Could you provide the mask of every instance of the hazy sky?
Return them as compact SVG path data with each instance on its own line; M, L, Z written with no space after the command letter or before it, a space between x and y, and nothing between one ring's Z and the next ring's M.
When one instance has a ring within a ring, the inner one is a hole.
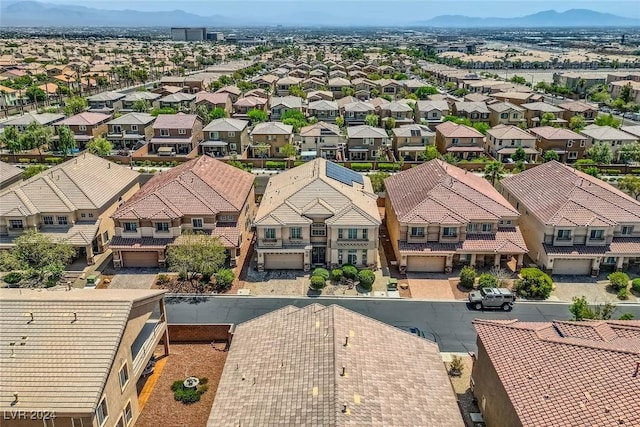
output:
M345 13L358 12L357 16L366 21L369 13L379 18L382 11L391 9L397 13L397 8L411 8L414 12L411 20L428 19L437 15L450 14L484 17L506 17L521 16L545 10L553 9L560 11L578 8L589 9L629 17L640 18L640 9L638 0L617 1L601 0L565 0L561 1L515 0L456 0L442 1L420 0L310 0L284 1L261 0L257 1L229 0L188 0L184 1L142 0L123 1L119 0L108 1L102 0L40 0L50 3L72 4L107 9L129 9L149 11L172 10L179 9L201 15L242 15L249 16L266 12L270 15L276 13L277 9L284 10L293 8L304 11L320 10ZM265 10L259 11L262 6Z

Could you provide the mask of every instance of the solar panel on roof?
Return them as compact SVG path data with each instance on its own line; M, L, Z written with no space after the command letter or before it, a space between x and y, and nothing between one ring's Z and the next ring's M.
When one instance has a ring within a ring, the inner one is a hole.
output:
M337 164L328 161L326 164L326 176L347 185L352 186L353 182L359 183L360 185L364 185L364 181L363 176L351 170Z

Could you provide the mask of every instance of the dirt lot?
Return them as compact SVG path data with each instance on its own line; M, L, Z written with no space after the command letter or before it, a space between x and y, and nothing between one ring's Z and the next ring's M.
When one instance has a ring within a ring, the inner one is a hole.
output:
M136 424L141 427L153 427L162 426L179 427L206 426L225 362L227 353L222 351L217 351L209 344L201 344L170 344L170 354L153 390ZM172 383L177 380L183 380L188 376L203 377L208 377L208 389L202 396L200 401L190 405L175 401L171 389Z

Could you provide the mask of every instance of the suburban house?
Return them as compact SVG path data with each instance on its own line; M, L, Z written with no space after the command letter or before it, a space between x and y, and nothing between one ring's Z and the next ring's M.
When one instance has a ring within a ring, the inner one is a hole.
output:
M308 112L309 116L314 117L319 121L335 123L336 119L339 115L339 109L338 105L335 101L319 100L317 101L309 102L308 108Z
M640 425L640 414L635 393L638 383L638 362L640 355L637 344L640 340L640 326L638 321L580 321L526 322L515 320L478 320L473 321L477 336L477 352L471 376L471 386L486 425L499 427L573 426L631 426Z
M524 118L526 119L528 128L540 126L542 117L546 113L550 113L554 115L555 119L551 120L550 124L553 126L563 127L567 127L568 121L563 118L565 110L554 105L543 102L533 102L519 105L524 109Z
M250 81L258 87L258 88L272 92L278 79L278 77L271 74L265 74L267 75L257 76Z
M399 173L386 179L385 218L390 239L401 272L451 272L453 268L465 265L481 267L490 266L500 267L515 259L515 268L519 269L528 250L518 225L519 213L498 192L488 180L436 159Z
M458 117L465 118L469 119L472 123L483 122L489 123L489 118L490 112L487 106L484 102L454 102L453 113Z
M607 183L556 161L551 161L507 178L501 181L501 192L521 214L520 223L525 240L530 250L529 255L534 262L546 270L554 274L583 275L597 275L601 269L627 270L640 264L640 203Z
M252 110L261 110L266 112L266 108L268 103L268 99L255 96L247 96L238 99L233 105L233 118L248 118L248 113Z
M387 121L391 118L395 121L395 127L408 124L414 123L414 112L412 107L405 102L393 101L380 105L379 111L382 122L381 124L385 125Z
M361 100L366 100L370 98L372 90L377 88L375 81L370 80L366 78L356 78L352 80L352 84L355 90L354 97Z
M145 91L135 91L127 94L117 102L114 104L116 109L123 112L133 111L133 107L135 103L140 101L145 102L149 110L151 107L162 95L161 94Z
M290 89L292 86L296 86L300 84L302 80L301 78L287 76L279 79L276 83L276 95L280 97L286 96L290 95Z
M241 249L251 228L251 223L255 214L254 179L252 174L207 156L202 156L157 175L144 185L137 194L112 214L116 234L111 245L114 267L162 267L166 265L166 250L168 245L179 244L182 232L189 231L218 237L226 250L230 267L235 265Z
M18 427L67 426L99 427L104 426L131 426L135 424L141 411L139 394L153 369L149 363L156 347L162 341L165 355L169 355L169 343L163 296L164 290L114 290L72 289L66 292L43 291L39 289L2 289L0 291L0 324L12 326L3 330L3 338L7 343L7 350L0 353L3 380L0 384L0 408L4 415L3 425ZM27 381L28 377L42 380Z
M451 121L447 121L436 126L436 146L441 154L449 153L459 158L466 159L476 157L484 153L483 143L484 137L482 133L471 127L464 125L455 123Z
M486 146L487 152L497 160L501 162L511 158L516 152L519 147L522 147L526 155L526 161L532 163L536 162L539 153L536 147L536 137L516 126L511 125L499 124L488 130L486 134Z
M0 190L7 188L21 181L22 181L23 170L17 167L7 163L0 161Z
M526 120L524 117L524 108L509 102L496 102L498 103L488 104L487 107L489 111L489 123L492 127L501 124L519 126L517 125L526 124Z
M300 130L301 145L300 147L302 152L309 152L313 151L317 157L321 157L330 160L342 159L343 154L341 144L345 143L345 139L342 135L341 129L337 125L321 121L314 124L303 127Z
M598 114L599 109L597 105L593 105L585 102L579 101L572 101L559 104L558 107L563 110L562 117L564 120L569 121L572 117L580 115L584 117L587 123L593 123Z
M270 104L270 120L275 121L281 120L282 117L286 111L292 110L303 111L302 99L298 97L294 96L286 96L284 97L272 97Z
M343 106L342 111L346 126L364 125L366 116L370 115L375 114L375 107L368 102L356 101L347 104Z
M587 138L587 146L591 146L596 143L600 142L610 146L613 154L613 160L616 161L619 157L619 150L625 145L639 141L636 136L610 126L600 126L593 124L587 126L579 132Z
M254 158L261 157L286 157L281 152L282 148L288 144L293 144L293 126L284 124L281 122L266 122L257 124L250 133L252 142L251 149Z
M127 95L117 92L102 92L95 95L89 96L87 99L90 111L99 112L109 113L110 114L117 110L118 102L123 99Z
M376 160L381 156L385 156L387 151L390 147L391 140L384 129L365 125L359 125L357 126L351 126L347 128L347 148L349 160Z
M59 126L68 126L73 133L77 145L80 150L84 149L89 141L97 137L104 136L108 130L107 122L111 119L112 115L93 112L83 112L69 117L63 120L55 122L54 126L56 133ZM53 141L57 141L60 138L55 134L52 138Z
M206 154L215 157L223 157L229 155L235 155L243 153L250 144L248 128L249 122L244 120L228 118L220 118L212 121L204 127L203 132L205 141L199 145L200 154Z
M182 92L178 92L176 93L170 94L158 99L157 102L158 107L163 108L172 108L178 111L186 110L187 111L193 111L195 107L195 103L196 95Z
M255 219L257 264L258 270L285 269L309 270L315 266L335 268L346 263L362 267L378 268L378 235L381 222L376 202L377 197L374 193L369 178L321 158L316 159L279 174L271 176Z
M78 257L85 257L88 264L93 264L95 255L106 250L114 233L114 226L110 216L122 202L128 200L139 188L137 172L88 153L84 153L68 161L47 170L0 193L0 249L12 247L14 239L19 236L26 230L35 229L57 240L65 241L75 247Z
M311 91L307 93L307 99L306 97L307 102L311 103L311 102L323 100L332 101L334 100L333 95L331 92L323 90L314 90L316 91Z
M58 122L64 119L65 115L54 113L46 113L26 112L25 114L12 117L2 123L3 128L14 126L18 132L24 132L29 124L34 123L34 122L40 125L51 127Z
M132 112L121 116L107 122L108 128L106 138L112 143L114 150L135 150L152 139L154 133L153 128L153 124L155 117L146 113L134 113Z
M230 95L227 93L220 93L198 92L195 99L195 106L197 107L203 104L210 111L214 109L219 108L223 109L227 115L231 114L233 110L233 104Z
M628 134L635 136L638 141L640 141L640 125L632 125L628 126L621 126L620 129Z
M392 146L395 153L402 159L409 161L415 161L420 160L420 156L424 151L426 146L431 145L435 145L435 132L431 131L428 126L416 124L407 124L393 129L393 133Z
M395 80L389 79L382 79L376 81L379 90L381 94L390 96L395 99L404 89L403 84Z
M416 102L416 120L421 123L425 122L433 130L438 124L442 123L442 118L449 115L450 108L448 102L442 101L421 100Z
M613 99L615 99L619 97L626 86L630 87L630 97L632 102L636 103L640 103L640 81L626 80L621 80L619 81L615 81L608 84L608 91Z
M235 326L232 341L208 421L207 427L264 426L365 426L376 427L401 426L464 427L463 421L436 343L336 305L310 304L303 308L288 306ZM309 374L310 366L315 373Z
M544 101L543 96L539 94L531 92L517 91L511 91L507 92L500 92L492 93L492 97L500 101L507 102L520 106L525 103L540 102Z
M557 153L560 161L564 163L572 163L579 159L585 158L587 148L588 149L586 137L568 129L549 126L529 128L528 131L536 137L537 141L536 146L543 156L545 152L552 150Z
M331 91L335 99L341 98L345 95L343 91L347 88L351 88L352 86L351 82L347 78L341 77L335 77L328 80L328 90Z
M178 113L178 114L159 114L153 124L154 135L149 144L149 152L160 155L187 155L192 152L203 139L202 123L198 115Z
M224 95L225 94L229 97L232 104L236 102L242 95L242 90L237 87L238 86L232 85L228 85L230 86L225 86L217 90L215 93Z

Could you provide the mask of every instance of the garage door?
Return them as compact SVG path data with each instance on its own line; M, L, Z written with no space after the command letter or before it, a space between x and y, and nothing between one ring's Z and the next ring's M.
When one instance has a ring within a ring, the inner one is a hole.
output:
M265 269L303 269L304 265L303 254L265 254Z
M445 266L446 257L426 257L412 256L407 258L407 271L412 272L444 272Z
M554 259L552 273L559 275L587 275L591 274L592 259Z
M147 252L141 251L132 251L130 252L122 252L123 267L158 267L158 251L151 251Z

